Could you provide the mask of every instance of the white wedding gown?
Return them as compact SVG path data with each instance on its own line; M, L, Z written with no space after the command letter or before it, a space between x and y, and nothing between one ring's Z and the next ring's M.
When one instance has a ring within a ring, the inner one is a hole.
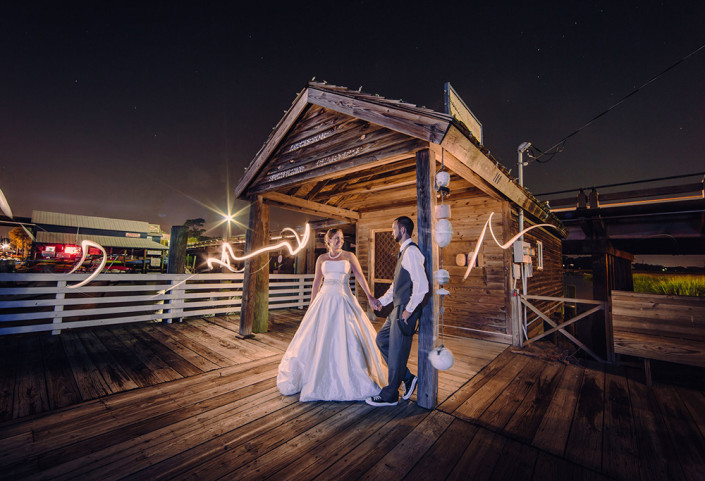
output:
M347 260L335 261L323 261L322 270L324 278L320 291L309 307L279 366L277 385L282 394L291 395L300 392L300 401L313 401L317 400L336 401L363 400L367 397L377 395L386 383L387 371L375 342L376 332L359 303L349 288L350 264Z

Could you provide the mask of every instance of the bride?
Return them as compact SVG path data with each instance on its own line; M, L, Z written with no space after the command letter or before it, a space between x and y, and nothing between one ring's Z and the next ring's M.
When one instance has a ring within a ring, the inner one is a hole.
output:
M291 395L300 392L300 401L312 401L316 400L337 401L363 400L367 397L376 395L386 383L387 371L375 342L376 331L348 285L351 269L373 307L379 302L372 296L363 274L358 260L353 253L342 250L343 236L341 229L331 229L324 235L328 253L321 255L317 260L310 305L279 366L277 385L282 394Z

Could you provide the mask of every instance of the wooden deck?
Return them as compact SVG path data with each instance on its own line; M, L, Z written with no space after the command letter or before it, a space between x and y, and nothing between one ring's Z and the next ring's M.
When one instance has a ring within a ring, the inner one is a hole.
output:
M172 325L147 324L63 333L59 336L13 336L0 339L2 358L2 414L5 419L0 425L0 479L500 479L644 479L702 479L705 475L705 392L702 386L685 387L658 376L651 391L643 384L643 374L583 367L551 358L536 349L526 353L483 341L449 339L446 343L456 355L456 367L439 375L439 397L443 402L432 412L407 401L394 408L373 408L361 402L305 402L278 394L275 383L278 363L299 321L302 311L272 311L272 331L247 341L235 338L233 323L225 318L200 319Z

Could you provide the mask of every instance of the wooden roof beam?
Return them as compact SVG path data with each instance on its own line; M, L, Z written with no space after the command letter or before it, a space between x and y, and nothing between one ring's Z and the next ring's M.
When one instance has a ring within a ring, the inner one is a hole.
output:
M495 189L491 188L483 178L478 175L469 167L450 152L446 150L442 155L441 150L441 145L431 144L431 150L435 153L437 162L440 163L442 157L444 163L451 171L467 181L472 185L491 197L496 200L502 200L503 198Z
M345 220L349 222L357 222L360 218L360 214L356 211L344 209L326 205L295 197L289 196L276 192L262 193L262 197L267 201L271 201L284 208L288 207L297 211L319 216Z
M516 183L508 176L491 160L485 155L459 130L455 126L451 125L440 146L445 150L445 163L453 170L458 169L463 170L462 164L480 179L484 179L485 186L481 187L482 183L468 179L484 191L492 186L528 213L541 221L553 224L560 228L562 235L568 234L560 224L559 220L548 211L543 209ZM455 168L450 167L450 163L454 164Z

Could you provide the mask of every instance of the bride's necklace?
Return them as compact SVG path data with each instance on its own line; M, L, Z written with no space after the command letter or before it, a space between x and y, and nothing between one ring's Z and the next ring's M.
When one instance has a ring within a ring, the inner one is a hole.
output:
M339 257L342 253L342 249L335 255L331 255L333 254L329 253L329 258L331 259L335 259Z

